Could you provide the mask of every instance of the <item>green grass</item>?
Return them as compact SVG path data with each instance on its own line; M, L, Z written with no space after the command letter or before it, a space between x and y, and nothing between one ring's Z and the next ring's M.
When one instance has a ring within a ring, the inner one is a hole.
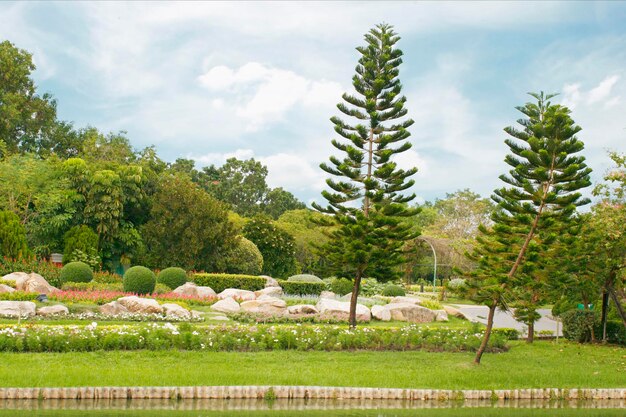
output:
M309 352L283 351L248 353L234 352L194 352L172 351L167 352L139 351L132 352L50 353L0 353L0 386L13 387L138 385L143 386L230 385L298 385L353 386L447 389L478 389L626 387L626 349L617 347L581 345L569 343L537 342L531 346L521 342L513 342L510 352L484 355L482 366L472 365L473 353L393 352Z

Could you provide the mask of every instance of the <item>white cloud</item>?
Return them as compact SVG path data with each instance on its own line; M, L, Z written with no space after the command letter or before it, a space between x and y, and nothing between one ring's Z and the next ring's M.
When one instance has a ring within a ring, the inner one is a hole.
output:
M267 182L270 187L282 187L293 192L297 191L312 190L318 192L323 189L326 177L324 173L307 158L297 154L279 153L269 156L260 158L261 162L268 167L268 172Z
M617 82L620 76L614 75L606 78L597 86L590 91L588 95L588 104L593 104L602 101L606 101L609 97L614 86Z
M189 158L194 160L202 166L214 165L219 166L223 165L227 159L234 158L241 160L246 160L254 158L254 151L250 149L238 149L233 152L221 153L209 153L204 155L198 156L188 155L188 159Z

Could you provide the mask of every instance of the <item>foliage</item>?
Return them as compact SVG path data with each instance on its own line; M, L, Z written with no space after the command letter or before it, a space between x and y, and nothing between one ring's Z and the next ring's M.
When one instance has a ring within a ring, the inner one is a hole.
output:
M71 262L63 266L60 272L60 281L64 283L69 282L89 282L93 280L93 272L90 266L83 262L78 261L76 262Z
M21 258L29 255L24 227L21 224L17 215L10 211L0 211L0 256L15 258Z
M255 244L249 240L242 236L238 236L234 248L224 256L225 271L232 274L257 275L261 273L263 265L263 256Z
M406 294L405 290L402 286L394 284L389 284L384 287L384 288L381 294L381 295L390 297L401 296L405 296Z
M0 277L13 272L24 272L28 273L33 272L38 274L45 278L51 286L59 287L61 286L60 275L61 268L55 264L46 260L38 259L34 257L22 258L18 259L5 257L0 258Z
M593 328L598 324L599 318L594 310L580 310L576 309L565 312L560 316L563 324L563 334L565 338L576 342L583 343L591 341L593 337Z
M447 282L446 286L451 292L456 293L463 290L466 286L466 280L462 278L454 278Z
M298 274L300 275L296 275L290 276L287 280L287 281L292 282L302 282L315 283L319 283L324 282L319 277L309 274Z
M365 296L381 295L385 287L385 284L381 283L374 278L363 278L361 284L361 288L360 293Z
M144 295L131 292L122 291L118 284L99 284L93 283L80 283L66 284L68 289L61 291L49 294L48 298L53 301L66 303L71 307L72 303L85 304L85 303L101 305L114 301L122 297L129 296L139 296L155 299L162 303L184 303L201 306L208 306L214 303L217 299L209 297L201 297L189 296L173 293L166 287L162 288L165 292L156 292ZM38 294L31 294L36 297ZM0 300L1 298L3 294L0 294Z
M433 310L442 310L443 308L442 304L435 300L429 299L425 299L421 301L420 305L423 307Z
M271 220L271 219L265 216L256 216L247 223L243 229L243 235L257 246L263 257L263 264L262 273L273 277L282 278L288 277L296 272L295 247L294 238L286 232L276 227Z
M279 281L279 284L282 288L285 294L292 295L306 296L309 295L319 295L323 291L327 289L326 283L322 282L314 282L292 281Z
M156 283L156 275L149 269L142 266L133 266L126 271L123 278L123 287L125 292L130 292L140 294L148 294L154 291Z
M610 320L606 322L607 326L607 342L622 345L626 345L626 328L621 321L617 320ZM594 332L596 336L596 339L601 339L603 334L603 330L600 324L594 328Z
M354 277L355 289L351 302L350 324L353 328L356 324L356 300L362 277L369 275L393 279L399 276L398 266L404 262L402 251L403 243L416 236L410 226L401 220L416 214L418 210L410 208L406 204L416 196L403 193L415 183L408 178L417 173L417 167L402 171L391 158L410 149L412 145L407 140L410 135L407 129L413 124L413 120L404 118L408 112L404 107L407 98L401 95L402 86L398 77L403 52L394 46L400 38L389 24L379 24L365 35L366 45L356 48L361 55L352 82L358 96L342 95L344 102L336 107L345 115L356 119L357 125L351 125L336 117L331 118L336 133L344 139L332 141L333 146L343 154L343 158L330 156L330 164L320 164L322 170L339 179L328 179L327 183L332 191L324 190L322 194L329 204L326 208L313 203L315 209L332 215L338 227L330 233L331 240L324 248L324 252L328 257L333 275Z
M330 290L336 294L343 295L347 294L352 292L353 287L353 283L349 280L345 278L332 278L330 285Z
M149 221L143 226L142 233L147 248L143 259L147 265L156 268L164 268L170 265L178 265L187 270L200 270L213 271L218 270L221 257L235 245L235 233L233 225L228 221L226 207L186 178L179 176L167 176L162 179L154 198Z
M187 281L187 274L185 270L181 268L175 267L170 267L160 271L157 276L157 282L165 285L171 289L175 289L180 286L184 285Z
M5 301L35 301L39 295L38 293L19 291L0 293L0 300Z
M94 274L93 282L98 283L117 283L122 284L123 276L105 271L95 271Z
M269 190L265 195L261 207L263 213L275 219L277 219L283 214L288 211L299 210L306 208L305 204L298 200L294 195L280 187Z
M266 177L268 172L266 167L259 162L253 159L245 160L239 160L235 158L229 158L224 165L216 169L216 174L217 178L214 184L209 188L209 192L221 201L228 203L233 210L237 213L244 216L252 216L258 214L260 210L260 205L267 190Z
M107 283L97 282L93 281L89 282L78 282L68 281L62 285L61 289L64 291L99 292L97 291L107 292L111 292L124 293L123 282Z
M519 339L520 333L519 331L513 328L497 328L493 329L493 334L495 334L499 335L503 337L507 340L515 340Z
M100 326L96 324L76 328L48 325L33 325L28 327L8 326L0 329L0 351L11 352L69 352L115 350L172 350L243 351L293 350L308 351L313 350L326 351L355 350L408 350L467 351L475 350L480 342L480 335L467 330L406 326L401 329L374 327L348 331L338 326L268 326L264 325L217 327L199 327L192 324L151 323L119 326ZM501 351L507 348L505 338L494 337L491 349Z
M257 291L265 288L266 280L265 278L261 277L237 274L216 274L196 273L192 275L192 281L199 286L207 286L213 289L217 294L228 288L233 288L251 291Z
M64 236L64 241L63 262L66 263L75 261L77 256L81 256L75 251L79 251L88 256L98 256L98 235L86 225L73 226Z

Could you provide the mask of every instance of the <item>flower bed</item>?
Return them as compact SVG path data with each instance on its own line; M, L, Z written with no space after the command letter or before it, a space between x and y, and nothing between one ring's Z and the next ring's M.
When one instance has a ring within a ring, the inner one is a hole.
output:
M353 350L420 350L443 351L474 351L480 345L482 334L466 330L409 326L401 328L376 328L362 327L352 330L337 326L296 325L292 326L220 326L200 327L187 323L177 325L170 323L161 324L157 323L117 326L98 326L95 322L86 326L48 326L40 325L0 327L0 351L21 352L58 352L112 350L164 350L168 349L226 351L309 350L330 351ZM507 348L505 338L494 334L488 350L501 351Z

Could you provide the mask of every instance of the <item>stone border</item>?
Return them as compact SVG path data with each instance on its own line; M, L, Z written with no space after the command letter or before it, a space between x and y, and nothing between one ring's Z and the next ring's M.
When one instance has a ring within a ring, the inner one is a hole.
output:
M257 399L262 400L291 399L370 400L437 401L496 400L626 400L626 388L602 389L559 389L555 388L502 390L437 390L351 387L291 386L206 386L166 387L154 386L152 387L75 387L53 388L0 388L0 400L11 399L36 399L40 400L57 399L79 400L84 399L106 400L125 399L169 399L176 400L199 399Z

